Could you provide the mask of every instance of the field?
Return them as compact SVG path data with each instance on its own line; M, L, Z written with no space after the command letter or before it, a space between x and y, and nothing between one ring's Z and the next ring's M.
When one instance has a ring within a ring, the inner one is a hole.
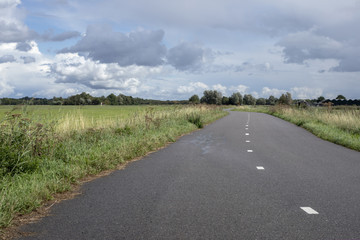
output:
M45 201L52 199L55 193L60 193L71 189L73 185L85 177L110 169L115 169L121 164L129 160L136 158L176 140L181 135L190 132L228 114L220 108L215 106L193 105L174 105L172 106L21 106L0 106L0 227L9 226L14 216L28 213L40 206Z
M266 106L241 106L236 108L237 111L251 111L267 113L278 117L293 123L308 130L317 136L323 139L355 150L360 151L360 111L359 107L348 107L342 106L329 108L327 107L313 107L301 108L277 105L272 107Z

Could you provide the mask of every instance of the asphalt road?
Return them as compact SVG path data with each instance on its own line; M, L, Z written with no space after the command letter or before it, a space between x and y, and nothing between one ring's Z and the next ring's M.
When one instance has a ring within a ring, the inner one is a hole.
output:
M271 116L258 113L230 112L230 115L201 130L181 138L175 143L163 149L127 166L124 170L116 171L110 175L85 184L82 189L83 194L74 199L62 202L52 208L51 215L34 224L24 226L21 230L35 232L33 236L21 239L198 239L259 239L349 240L360 239L360 153L342 147L322 140L296 126Z

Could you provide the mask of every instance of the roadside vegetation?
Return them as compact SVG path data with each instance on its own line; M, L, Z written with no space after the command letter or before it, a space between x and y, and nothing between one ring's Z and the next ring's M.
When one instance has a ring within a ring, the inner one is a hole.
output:
M355 106L317 107L301 107L285 105L276 105L274 106L240 106L235 109L237 111L247 111L267 113L293 123L308 130L317 136L323 139L349 148L360 151L360 107Z
M0 106L0 229L9 225L16 214L26 214L37 208L45 201L52 199L54 194L64 192L71 189L73 185L86 176L96 174L109 169L115 169L120 164L132 159L136 158L176 140L181 135L190 132L222 117L227 114L221 107L204 105L175 105L171 106L86 106L79 107L69 106Z

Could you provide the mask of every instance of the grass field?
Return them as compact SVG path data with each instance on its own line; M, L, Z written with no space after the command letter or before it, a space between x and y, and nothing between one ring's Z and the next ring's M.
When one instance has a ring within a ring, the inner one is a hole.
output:
M301 108L277 105L279 106L241 106L236 108L237 111L250 111L267 113L278 117L293 123L308 130L317 136L323 139L355 150L360 151L360 111L359 107L334 107L330 108L324 107L315 107Z
M0 106L0 227L5 227L9 225L16 214L26 214L40 206L43 202L52 198L55 193L63 192L68 190L81 179L89 175L96 174L109 169L114 169L120 164L145 154L175 140L181 135L190 132L228 114L218 107L199 105L194 106L186 105L175 105L173 106L87 106L83 107L75 106Z

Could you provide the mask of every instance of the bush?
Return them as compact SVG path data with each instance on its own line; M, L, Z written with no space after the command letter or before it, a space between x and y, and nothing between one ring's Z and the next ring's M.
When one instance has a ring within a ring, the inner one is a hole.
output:
M52 145L51 136L53 131L50 127L35 123L31 120L27 118L22 118L22 114L8 114L3 122L0 126L0 177L10 173L12 175L17 173L32 172L38 167L41 157L50 151Z
M200 115L196 114L191 114L190 116L189 114L187 118L189 122L194 124L195 125L199 128L203 128L203 123Z

